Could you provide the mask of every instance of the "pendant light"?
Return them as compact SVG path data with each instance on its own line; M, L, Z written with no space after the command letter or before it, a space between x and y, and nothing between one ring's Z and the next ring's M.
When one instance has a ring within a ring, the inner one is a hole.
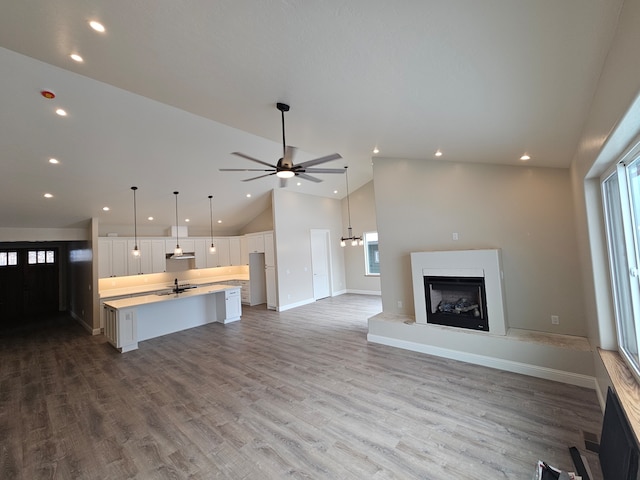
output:
M140 251L138 247L137 238L137 217L136 194L136 190L139 188L136 186L132 186L131 189L133 192L134 219L134 247L131 253L135 257L140 257Z
M174 256L181 256L183 255L183 251L179 244L179 237L178 214L178 196L179 192L178 191L174 191L175 198L175 202L176 224L176 246L174 250Z
M353 235L351 224L350 209L349 191L348 180L348 168L349 167L345 166L345 172L346 186L347 196L348 218L348 237L341 237L340 247L345 247L347 241L350 241L352 246L363 245L363 237L358 237Z
M213 237L213 226L212 205L212 200L213 196L209 194L208 199L209 197L210 211L210 227L211 245L209 248L209 252L212 254L216 252L216 248L214 244Z

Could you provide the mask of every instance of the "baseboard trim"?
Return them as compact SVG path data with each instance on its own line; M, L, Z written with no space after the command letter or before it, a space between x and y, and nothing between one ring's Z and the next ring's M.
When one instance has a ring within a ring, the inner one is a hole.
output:
M93 328L89 325L80 317L74 312L70 310L69 314L70 312L71 317L75 320L86 330L92 335L98 335L102 332L100 328L95 329Z
M348 289L347 288L346 293L354 294L371 295L377 296L381 296L381 291L362 290Z
M294 308L302 306L316 302L315 301L315 299L311 298L312 299L307 299L302 301L290 304L280 306L277 310L279 312L285 311Z
M396 339L372 334L368 334L366 339L370 342L404 349L450 359L531 376L578 386L598 390L595 377L519 362L464 352L413 342Z

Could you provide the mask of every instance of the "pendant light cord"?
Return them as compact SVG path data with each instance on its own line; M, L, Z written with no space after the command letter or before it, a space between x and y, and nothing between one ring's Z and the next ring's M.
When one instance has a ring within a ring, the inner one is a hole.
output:
M175 198L175 202L176 208L175 206L176 214L176 248L179 248L179 238L178 217L178 196L179 192L178 191L174 191Z
M134 237L135 247L137 250L137 214L136 195L136 191L139 187L133 186L132 185L131 190L133 190L134 210Z
M348 166L345 166L345 178L346 180L347 198L348 213L349 227L348 225L349 231L349 235L351 235L351 228L350 207L349 189L348 178Z
M212 200L213 196L209 194L208 199L209 197L210 209L210 230L211 242L213 246L213 228L212 205Z

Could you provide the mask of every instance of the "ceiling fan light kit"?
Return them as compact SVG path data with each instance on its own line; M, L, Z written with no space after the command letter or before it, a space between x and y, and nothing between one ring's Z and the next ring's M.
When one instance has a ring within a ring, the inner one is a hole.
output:
M268 176L275 175L280 178L280 187L285 187L287 179L296 176L317 183L322 182L322 180L310 174L339 174L344 173L344 170L337 168L313 168L311 167L342 158L341 155L336 153L297 164L293 164L293 158L295 154L296 148L291 146L286 146L284 112L290 111L290 106L286 104L278 102L275 107L281 112L282 126L282 133L283 155L275 165L255 158L240 152L232 152L232 154L246 159L259 164L267 168L260 169L256 168L240 168L220 169L220 171L266 172L268 172L258 176L242 180L243 182L251 181Z

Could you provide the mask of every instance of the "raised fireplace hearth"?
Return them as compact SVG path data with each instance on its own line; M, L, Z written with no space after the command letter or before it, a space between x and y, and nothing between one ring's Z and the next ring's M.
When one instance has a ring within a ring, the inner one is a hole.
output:
M417 324L436 325L475 330L506 336L507 327L502 268L500 250L496 249L474 250L418 252L411 253L412 276L413 281L415 316Z

